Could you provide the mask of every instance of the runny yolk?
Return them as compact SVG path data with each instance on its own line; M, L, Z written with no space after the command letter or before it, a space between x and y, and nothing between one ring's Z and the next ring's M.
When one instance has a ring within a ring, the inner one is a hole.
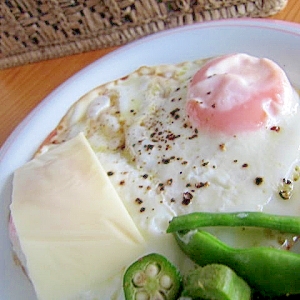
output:
M283 70L276 64L269 59L252 57L246 54L233 54L214 59L205 64L193 77L188 90L186 111L193 125L199 128L205 128L217 132L221 132L229 134L245 131L256 130L263 126L271 126L278 115L290 109L290 103L293 96L292 88Z

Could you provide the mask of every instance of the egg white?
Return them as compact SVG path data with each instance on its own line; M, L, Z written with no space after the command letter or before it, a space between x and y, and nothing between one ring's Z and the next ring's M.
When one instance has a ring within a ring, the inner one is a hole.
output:
M107 84L92 91L77 102L70 110L58 127L54 142L59 143L75 136L80 132L84 132L90 143L137 226L148 241L148 252L154 251L165 255L184 271L191 262L180 252L171 235L165 234L168 223L174 216L197 211L224 212L235 211L262 211L281 214L300 215L298 172L300 136L300 113L298 107L298 94L294 98L294 108L291 114L281 117L276 124L280 130L271 130L271 126L254 131L230 136L223 134L212 133L192 127L185 113L187 87L193 75L204 64L203 60L178 64L152 67L143 67L126 77ZM282 248L293 241L291 235L275 234L271 235L269 231L249 229L235 229L231 231L215 228L210 230L226 241L237 247L260 245L269 245ZM100 295L105 298L122 299L122 273L91 291L84 291L78 299L94 299ZM278 195L284 178L292 181L294 185L292 198L285 200ZM40 150L43 152L54 146L46 145Z

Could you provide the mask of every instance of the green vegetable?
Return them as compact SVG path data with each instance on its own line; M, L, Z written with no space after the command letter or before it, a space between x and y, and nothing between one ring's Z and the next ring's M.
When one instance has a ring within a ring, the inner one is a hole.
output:
M185 276L184 281L184 288L181 296L187 296L193 299L198 298L204 299L227 300L250 300L251 296L251 290L247 283L241 278L231 269L225 265L217 264L211 264L204 267L199 267L191 271Z
M300 255L289 251L263 247L255 247L239 249L232 248L228 246L209 233L201 230L195 230L185 234L178 232L174 234L178 244L185 254L200 266L204 266L210 264L222 264L226 265L236 272L238 276L242 277L254 290L258 290L261 294L272 296L277 296L289 294L300 294Z
M201 227L214 226L232 226L230 227L239 226L258 227L267 228L284 232L289 233L300 234L300 217L294 216L288 216L268 214L260 212L244 212L222 213L195 212L190 214L174 217L171 221L167 230L168 233L179 231L197 229Z
M174 265L163 256L155 253L152 253L139 259L130 266L126 271L123 278L123 287L125 298L127 300L142 300L146 299L153 300L176 300L181 290L182 279L180 273Z

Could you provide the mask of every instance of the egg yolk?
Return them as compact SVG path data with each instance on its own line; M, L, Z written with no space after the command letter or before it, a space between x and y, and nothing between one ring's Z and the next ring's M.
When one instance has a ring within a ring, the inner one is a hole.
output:
M286 75L282 69L275 63L268 59L252 57L246 54L234 54L220 57L212 60L205 64L193 77L187 93L187 101L186 112L193 125L199 128L207 128L213 131L231 134L245 131L256 130L264 126L268 126L275 125L278 115L285 113L289 110L291 100L293 96L292 88Z

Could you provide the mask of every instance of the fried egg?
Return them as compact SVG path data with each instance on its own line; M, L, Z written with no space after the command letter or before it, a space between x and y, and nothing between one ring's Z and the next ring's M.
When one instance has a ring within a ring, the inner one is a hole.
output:
M183 270L191 263L179 250L171 236L165 234L169 221L175 216L197 211L220 212L245 211L261 211L280 214L300 215L299 195L299 163L300 127L299 96L280 67L269 59L252 57L246 54L232 54L212 59L184 62L179 64L143 67L125 77L103 85L91 91L74 104L51 135L40 148L37 155L44 153L83 132L136 225L148 243L147 251L155 251L166 255ZM235 228L230 235L218 228L213 232L237 247L256 245L270 245L276 247L285 247L293 242L293 237L281 234L271 236L268 232L249 229L249 234ZM115 299L122 299L121 285L122 275L121 271L115 278L102 284L97 291L83 291L79 298L87 299L100 296Z
M276 65L268 60L255 58L242 54L212 60L203 67L204 61L188 62L173 66L143 67L130 75L94 90L74 105L58 127L51 142L56 144L73 137L80 132L84 132L119 193L123 195L123 200L131 214L146 231L164 232L170 218L177 215L194 211L205 211L272 210L271 205L290 213L298 213L293 208L289 209L291 201L283 201L277 192L284 179L291 179L289 175L293 170L298 157L300 137L298 133L300 128L298 106L299 99L282 70ZM201 115L198 96L202 92L209 94L205 105L218 114L210 116ZM199 79L199 71L209 79L220 82L206 88L205 80ZM239 73L245 65L253 69ZM46 151L52 145L47 144L40 151ZM219 99L213 98L213 93L218 93ZM241 98L232 100L228 95ZM219 85L225 85L222 91ZM247 71L249 79L245 79ZM269 72L273 74L258 74ZM267 84L271 85L262 90ZM234 72L229 68L235 68ZM230 109L225 105L231 105Z

